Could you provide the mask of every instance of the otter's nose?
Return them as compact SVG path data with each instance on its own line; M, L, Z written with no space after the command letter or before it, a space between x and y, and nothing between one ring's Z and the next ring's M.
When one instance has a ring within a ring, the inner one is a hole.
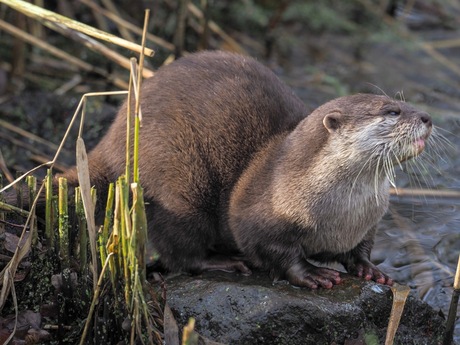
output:
M431 117L428 113L422 112L419 116L422 122L426 124L429 128L430 127L432 126L432 122Z

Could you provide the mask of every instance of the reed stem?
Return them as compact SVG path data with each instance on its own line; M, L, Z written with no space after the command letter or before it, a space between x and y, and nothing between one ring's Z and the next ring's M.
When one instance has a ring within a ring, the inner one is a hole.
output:
M46 184L45 186L46 190L46 194L45 217L45 236L47 240L50 247L53 248L54 246L54 242L53 219L52 210L53 196L52 169L47 169Z
M63 266L63 269L70 267L70 254L69 227L68 204L68 189L67 180L61 176L58 180L59 188L58 199L58 203L59 235L59 251Z

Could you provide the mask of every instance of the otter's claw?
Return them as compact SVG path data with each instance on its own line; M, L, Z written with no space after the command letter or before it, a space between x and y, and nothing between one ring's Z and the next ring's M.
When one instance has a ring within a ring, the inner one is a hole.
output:
M317 267L307 262L303 262L294 265L287 271L285 276L289 283L295 286L306 287L313 289L316 289L320 286L324 288L331 288L342 281L339 272L331 269Z
M353 267L349 268L349 272L353 274L366 280L372 280L380 284L390 285L389 286L393 285L394 281L389 277L379 270L376 266L369 262L361 261L353 265Z

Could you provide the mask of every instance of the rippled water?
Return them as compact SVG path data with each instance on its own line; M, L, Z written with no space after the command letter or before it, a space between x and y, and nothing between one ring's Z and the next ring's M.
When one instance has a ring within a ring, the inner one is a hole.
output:
M436 309L441 309L446 316L447 314L452 293L452 288L458 257L460 253L460 200L400 200L393 198L389 212L381 222L372 256L374 262L381 263L380 267L400 284L406 284L415 289L420 297ZM456 340L460 340L460 322L457 322Z
M420 298L447 315L451 298L453 281L460 251L460 198L426 197L404 197L392 196L389 211L380 224L372 257L373 261L380 264L382 269L399 283L408 285L417 292ZM460 128L458 120L451 120L445 124L450 130L449 140L452 146L449 150L443 150L441 155L437 154L433 155L437 160L428 165L424 173L418 172L418 176L409 177L403 173L398 173L398 182L406 188L430 188L430 190L460 190ZM460 343L460 319L456 326L455 340Z

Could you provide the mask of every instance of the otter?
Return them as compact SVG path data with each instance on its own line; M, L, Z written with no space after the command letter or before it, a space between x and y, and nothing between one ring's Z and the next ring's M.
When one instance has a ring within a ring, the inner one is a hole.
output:
M341 263L349 273L390 285L394 282L370 262L370 255L377 224L387 210L389 199L389 188L394 166L421 153L432 128L430 116L406 103L380 95L360 94L338 98L321 106L309 114L306 105L269 69L250 57L218 51L207 51L189 55L159 69L154 76L144 81L141 96L142 122L139 151L140 182L143 187L149 228L149 241L159 254L161 263L167 270L197 273L207 270L238 271L249 275L252 269L267 270L273 279L287 280L293 285L315 289L319 287L330 288L342 280L338 271L313 265L310 261ZM100 192L106 190L109 183L125 172L126 103L124 104L106 134L89 155L90 179ZM76 168L64 174L72 185L77 183Z

